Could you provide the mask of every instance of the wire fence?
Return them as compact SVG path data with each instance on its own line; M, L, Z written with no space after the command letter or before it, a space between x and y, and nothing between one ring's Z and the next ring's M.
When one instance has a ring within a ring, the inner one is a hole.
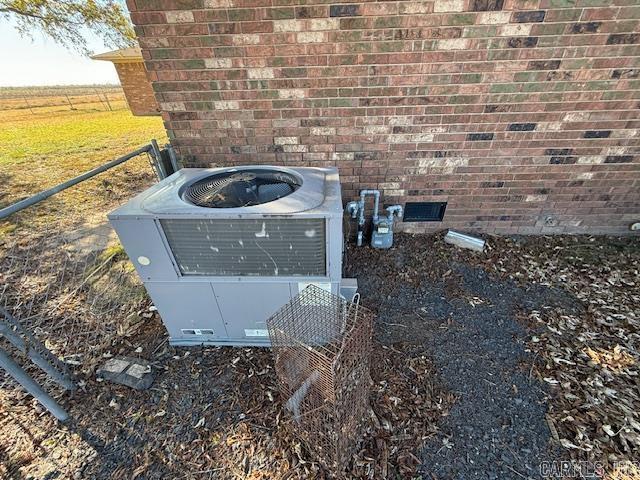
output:
M103 85L94 86L69 86L47 87L12 87L0 88L0 111L15 110L23 110L35 114L45 111L58 110L71 110L91 108L109 111L127 108L126 98L121 86Z
M93 369L108 352L115 336L126 336L144 320L138 313L146 301L146 294L107 220L106 214L157 180L148 153L143 153L102 174L82 182L38 204L15 213L0 223L0 321L3 316L12 318L39 343L70 368L81 365L83 369ZM0 350L9 353L25 371L55 399L63 398L64 390L30 362L32 358L0 331ZM25 395L12 378L0 370L0 405L12 397ZM17 329L12 330L17 335L24 333Z

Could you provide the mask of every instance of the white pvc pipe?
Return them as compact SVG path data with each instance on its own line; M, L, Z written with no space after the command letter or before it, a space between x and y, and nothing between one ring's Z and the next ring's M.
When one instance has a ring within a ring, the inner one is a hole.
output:
M451 230L449 230L444 238L444 242L458 246L462 248L466 248L481 252L485 251L484 250L485 244L484 240Z

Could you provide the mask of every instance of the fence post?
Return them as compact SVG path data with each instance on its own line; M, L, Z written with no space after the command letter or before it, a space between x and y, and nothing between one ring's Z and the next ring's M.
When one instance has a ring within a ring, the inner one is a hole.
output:
M165 145L165 149L168 151L174 172L177 172L180 168L178 160L173 146L169 143Z
M107 93L106 92L103 94L104 96L110 111L114 111L113 110L109 101Z
M23 98L29 109L32 114L34 114L34 112L26 96L23 96Z
M75 109L67 93L65 93L65 96L70 106L71 111L72 110L76 110Z
M99 90L98 92L97 88L94 88L94 91L96 95L101 103L102 106L105 106L105 104L101 96Z
M151 143L152 149L151 147L150 153L154 159L154 163L157 169L159 180L162 180L168 176L163 164L160 149L156 140L152 138Z

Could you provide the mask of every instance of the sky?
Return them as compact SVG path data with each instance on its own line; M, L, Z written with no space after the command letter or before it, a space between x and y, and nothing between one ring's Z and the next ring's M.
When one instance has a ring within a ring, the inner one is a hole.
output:
M119 83L113 64L109 62L92 60L77 52L68 50L58 45L41 34L35 32L33 40L21 36L11 24L0 19L0 83L0 87L13 86L59 85ZM101 53L112 49L104 47L100 40L94 37L89 37L89 48L95 53Z

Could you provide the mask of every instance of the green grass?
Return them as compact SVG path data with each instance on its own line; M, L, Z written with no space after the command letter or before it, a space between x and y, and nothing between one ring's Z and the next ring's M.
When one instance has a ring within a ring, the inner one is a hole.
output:
M0 132L0 145L5 144L7 148L0 158L4 162L17 162L32 161L36 158L41 159L54 155L67 157L100 151L111 146L117 146L116 140L125 134L129 135L131 121L122 122L121 119L102 113L91 115L80 115L84 121L80 122L77 118L69 117L58 119L54 122L49 119L30 122L22 122L16 123Z
M44 112L34 116L26 112L10 112L0 119L0 175L3 179L3 194L0 198L0 205L53 185L138 148L156 137L161 145L167 139L160 117L135 117L128 110L106 111L85 110Z
M0 120L0 165L4 166L38 162L52 162L56 167L77 172L79 165L96 165L102 160L106 161L146 143L154 136L161 141L166 138L160 117L134 117L128 110L108 111L87 111L58 112L47 115L37 115L33 119L23 113L14 120L8 115L5 120Z
M35 115L23 110L4 111L0 121L0 208L66 180L147 144L155 137L162 146L167 140L161 117L134 117L129 110L102 111L90 106L82 110L39 109ZM57 215L64 224L61 212L70 217L77 213L76 217L102 213L116 206L152 180L152 172L146 157L142 156L55 196L36 207L30 208L9 218L9 222L0 222L0 235L14 229L13 224L24 225L37 214L51 223L51 214Z

